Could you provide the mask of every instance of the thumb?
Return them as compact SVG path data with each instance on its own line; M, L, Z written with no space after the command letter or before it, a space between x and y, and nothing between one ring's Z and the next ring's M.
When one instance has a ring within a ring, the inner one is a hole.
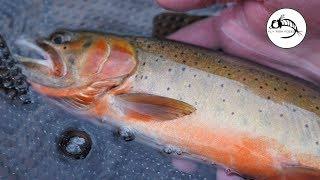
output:
M168 36L167 38L173 40L185 42L185 43L197 45L202 47L216 49L214 48L219 48L218 45L220 44L219 41L219 28L215 28L218 24L216 17L210 17L196 22L188 26L183 28Z

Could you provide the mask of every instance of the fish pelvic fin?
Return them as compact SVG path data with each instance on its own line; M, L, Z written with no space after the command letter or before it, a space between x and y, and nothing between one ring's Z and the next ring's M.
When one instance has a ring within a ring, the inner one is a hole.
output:
M160 121L173 120L185 116L189 115L195 112L196 108L191 105L181 101L166 97L159 96L150 94L140 93L131 93L127 94L115 95L115 103L118 108L125 117L125 118L142 121Z

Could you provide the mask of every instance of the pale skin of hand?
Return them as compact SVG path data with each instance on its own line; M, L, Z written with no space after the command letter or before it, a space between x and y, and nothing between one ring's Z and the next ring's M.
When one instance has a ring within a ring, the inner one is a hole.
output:
M320 86L320 1L318 0L259 0L245 1L237 1L235 6L226 9L217 15L197 22L178 31L169 36L167 38L213 49L221 49L230 54L245 58L304 79ZM304 40L296 47L289 49L283 49L276 46L268 39L266 31L266 24L270 15L277 10L282 8L291 8L296 10L302 14L307 24L307 33ZM158 4L167 9L178 11L187 11L193 9L203 8L218 3L227 1L207 0L157 0Z
M270 67L290 74L301 78L320 86L320 0L259 0L245 1L241 1L237 1L235 6L224 10L219 14L197 22L190 25L168 36L169 39L180 41L212 49L221 49L226 52ZM296 10L302 14L307 24L307 33L304 40L296 47L289 49L283 49L276 46L268 39L266 31L266 24L271 14L280 8L291 8ZM216 3L227 2L222 0L157 0L159 5L167 9L177 11L185 11L207 7ZM223 170L217 169L217 180L224 180L241 179L240 177L234 176L227 176ZM231 3L236 1L227 1Z

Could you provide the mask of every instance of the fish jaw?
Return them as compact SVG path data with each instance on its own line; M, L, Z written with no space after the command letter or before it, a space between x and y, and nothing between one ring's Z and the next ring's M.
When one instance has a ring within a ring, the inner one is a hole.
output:
M15 58L21 62L20 66L23 72L28 78L29 82L34 83L41 84L45 86L65 87L70 86L71 80L67 81L63 78L62 78L65 73L65 67L60 56L58 52L50 42L44 39L39 39L34 43L24 40L18 40L16 44L28 47L34 50L38 53L42 55L45 59L37 59L31 58L15 55Z

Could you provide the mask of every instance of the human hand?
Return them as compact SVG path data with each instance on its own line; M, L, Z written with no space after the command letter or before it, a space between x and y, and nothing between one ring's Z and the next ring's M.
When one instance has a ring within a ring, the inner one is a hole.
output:
M307 80L317 85L320 85L320 22L318 9L320 8L320 0L309 0L307 3L300 0L264 0L240 1L238 0L236 5L230 8L225 9L218 15L199 21L179 30L168 36L169 39L176 40L213 49L221 49L226 52L279 70ZM289 49L283 49L276 46L268 39L266 32L266 24L270 15L277 10L282 8L291 8L300 12L306 21L307 25L307 33L304 40L296 47ZM193 9L201 8L209 6L222 1L214 0L156 0L163 7L171 10L180 11L187 11Z

